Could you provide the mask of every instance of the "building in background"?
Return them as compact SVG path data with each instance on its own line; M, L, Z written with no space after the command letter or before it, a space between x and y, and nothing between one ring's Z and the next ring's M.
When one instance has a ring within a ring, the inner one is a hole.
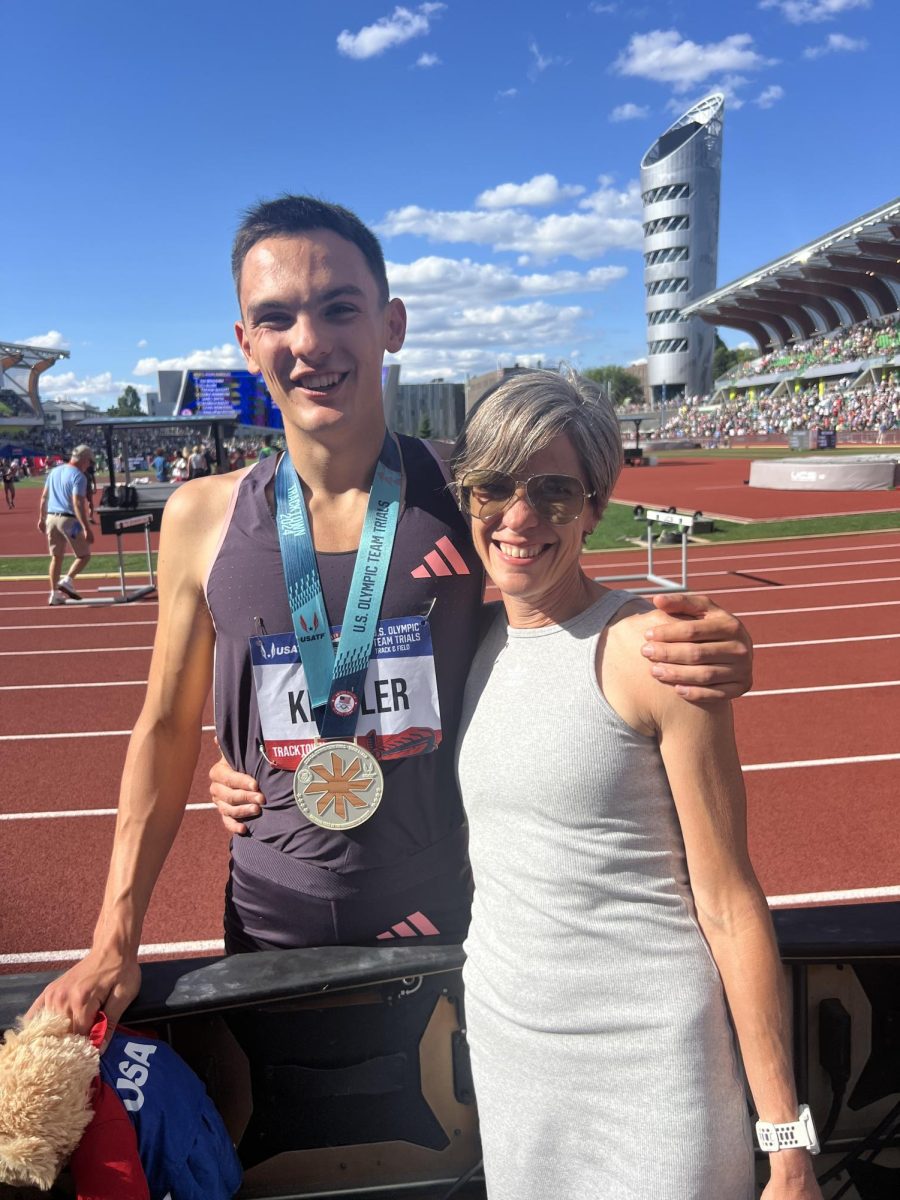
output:
M422 435L446 441L455 440L461 430L465 417L465 384L446 382L442 379L436 379L428 383L398 384L395 405L389 415L389 426L395 432L412 435Z
M86 402L62 398L54 400L41 400L41 406L46 427L66 432L74 430L80 421L86 418L99 415L101 411L97 406Z
M148 414L152 417L171 417L174 413L174 401L170 399L164 402L157 391L148 391L145 396L145 400Z
M465 385L465 415L467 416L482 397L490 390L509 376L521 373L529 368L523 368L517 364L511 367L499 367L495 370L478 376L473 376L468 379Z
M682 309L693 300L712 291L716 285L718 233L724 106L724 96L718 93L705 98L688 110L654 142L641 161L640 176L643 207L645 310L647 318L647 383L652 403L659 405L680 395L700 395L710 392L715 329L696 317L684 317Z

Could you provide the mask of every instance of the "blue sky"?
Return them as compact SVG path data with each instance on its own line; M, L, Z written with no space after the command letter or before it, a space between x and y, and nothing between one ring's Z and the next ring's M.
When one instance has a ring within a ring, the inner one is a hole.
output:
M0 339L66 347L72 355L42 376L42 394L111 403L126 383L155 390L158 366L242 366L231 333L236 310L227 263L232 232L245 206L285 191L309 191L354 209L382 235L393 291L408 302L410 325L401 380L462 379L501 363L567 360L582 367L632 361L645 355L638 171L641 157L659 134L702 94L722 89L727 95L719 258L720 285L897 196L893 86L900 7L895 0L659 0L644 4L617 0L451 0L397 6L384 0L271 0L258 6L226 0L166 0L133 5L96 0L3 0L4 166L0 202Z

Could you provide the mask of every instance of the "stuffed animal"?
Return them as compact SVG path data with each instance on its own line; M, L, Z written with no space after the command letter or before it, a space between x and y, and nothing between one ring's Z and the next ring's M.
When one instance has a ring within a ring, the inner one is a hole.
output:
M230 1200L241 1183L241 1168L229 1136L201 1081L165 1042L119 1026L101 1055L99 1048L107 1034L107 1019L100 1013L89 1037L73 1034L66 1017L44 1010L7 1033L0 1048L0 1182L48 1189L67 1162L79 1197L83 1200Z

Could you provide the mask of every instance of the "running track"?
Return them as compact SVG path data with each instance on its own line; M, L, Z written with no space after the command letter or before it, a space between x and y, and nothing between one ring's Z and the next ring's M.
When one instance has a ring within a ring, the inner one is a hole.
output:
M690 587L707 592L744 619L757 645L754 691L736 704L736 725L748 791L752 854L763 885L774 905L900 896L900 841L896 784L900 754L900 530L881 533L690 548ZM0 582L0 772L4 797L0 817L0 972L36 970L74 957L88 945L106 870L119 778L128 734L140 708L157 611L153 600L128 606L47 608L44 581ZM149 955L216 951L220 946L222 899L228 852L227 839L206 799L205 773L215 754L208 730L182 830L161 878L143 932ZM625 551L588 556L587 566L598 577L643 571L644 554ZM657 555L657 570L675 575L681 553L668 550Z

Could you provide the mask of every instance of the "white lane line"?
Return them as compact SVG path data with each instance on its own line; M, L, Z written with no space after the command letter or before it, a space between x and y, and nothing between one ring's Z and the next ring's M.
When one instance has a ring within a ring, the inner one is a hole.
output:
M771 696L856 690L887 687L895 687L900 686L900 680L839 684L755 691L744 694L748 696Z
M830 562L794 565L772 565L759 569L766 570L773 574L778 574L799 571L851 570L861 566L895 564L900 562L900 557L869 559L856 562ZM741 573L740 569L722 570L704 570L703 560L695 560L689 563L689 571L696 578L704 579L730 577ZM680 562L663 563L653 560L658 573L666 566L680 568ZM591 570L614 565L605 563L601 564L591 564ZM747 560L735 560L745 567L751 566ZM602 580L605 576L599 575L597 579Z
M854 756L804 760L800 760L754 764L743 764L741 769L745 772L765 771L840 765L854 765L860 763L864 763L900 760L900 753L890 753L888 754Z
M794 584L764 584L730 588L704 589L705 594L712 595L740 594L744 596L751 594L755 595L767 591L775 591L782 593L797 590L808 590L827 587L832 588L860 586L870 586L876 584L900 582L900 576L890 576L856 580L828 581L809 582Z
M94 731L56 733L43 733L12 735L0 735L0 742L7 742L41 740L50 740L111 737L131 737L132 729L120 730ZM215 725L203 725L200 729L204 732L211 732L215 730Z
M900 897L900 885L890 886L815 892L768 896L767 900L771 907L790 907L798 905L846 901L855 901L893 897Z
M103 600L102 605L87 599L80 607L76 607L77 602L69 602L62 606L50 606L45 602L37 605L7 606L0 605L0 613L24 612L31 613L43 612L47 614L79 611L83 613L93 611L98 611L110 607L110 602L106 599L97 596L96 600ZM143 600L138 603L145 604L149 601ZM152 600L148 603L159 603ZM69 627L60 625L59 627Z
M900 633L886 633L888 634L864 635L838 638L780 642L770 643L754 643L754 649L759 650L767 648L782 648L862 642L889 640L900 638Z
M138 950L138 957L145 957L151 955L164 955L168 956L185 953L224 952L224 941L219 939L158 943L141 945ZM0 965L20 965L44 963L62 963L79 960L88 954L88 949L79 949L43 951L7 954L0 954Z
M693 561L697 564L721 562L752 562L777 558L793 559L813 555L855 554L865 552L900 549L900 542L889 542L880 544L839 546L823 545L807 550L796 550L786 549L764 552L754 552L744 549L750 543L734 543L720 549L727 549L727 553L704 553L715 547L692 544L689 548ZM669 550L662 550L658 562L662 565L680 565L680 556L670 556ZM610 552L596 551L584 551L585 556L596 555L598 562L605 562L613 566L619 565L619 560L604 559L603 555ZM641 553L641 548L635 546L633 554ZM841 565L855 565L850 561ZM643 552L647 553L644 539Z
M144 686L149 681L143 680L126 681L78 682L76 686L70 683L27 685L6 685L0 686L0 692L9 691L19 692L27 690L34 690L38 691L58 689L66 689L70 690L75 686L79 691L86 688L106 688L118 686Z
M819 612L839 612L867 608L877 608L900 605L900 600L885 600L874 602L866 602L849 605L835 605L764 610L749 610L745 612L734 611L733 615L740 618L744 617L770 615L786 615Z
M769 906L773 908L783 908L815 904L838 903L842 901L857 902L868 899L875 900L900 897L900 885L766 896ZM170 956L193 953L224 952L224 942L220 939L187 941L144 944L138 948L138 958L154 955ZM40 951L0 954L0 965L6 966L48 963L63 963L79 960L87 955L88 948L77 949Z
M95 809L10 813L0 814L0 821L15 821L89 817L116 816L118 808L97 808ZM216 808L212 802L186 804L185 811L198 811Z
M94 654L106 652L121 652L152 651L153 645L136 646L76 648L55 649L51 651L26 650L14 651L0 651L0 657L27 656L37 657L52 653L55 657L65 654Z
M59 629L67 630L78 628L93 629L130 627L135 626L156 626L156 620L144 621L90 622L84 622L62 626L43 623L23 625L0 626L0 633L14 631L37 630L55 631Z

